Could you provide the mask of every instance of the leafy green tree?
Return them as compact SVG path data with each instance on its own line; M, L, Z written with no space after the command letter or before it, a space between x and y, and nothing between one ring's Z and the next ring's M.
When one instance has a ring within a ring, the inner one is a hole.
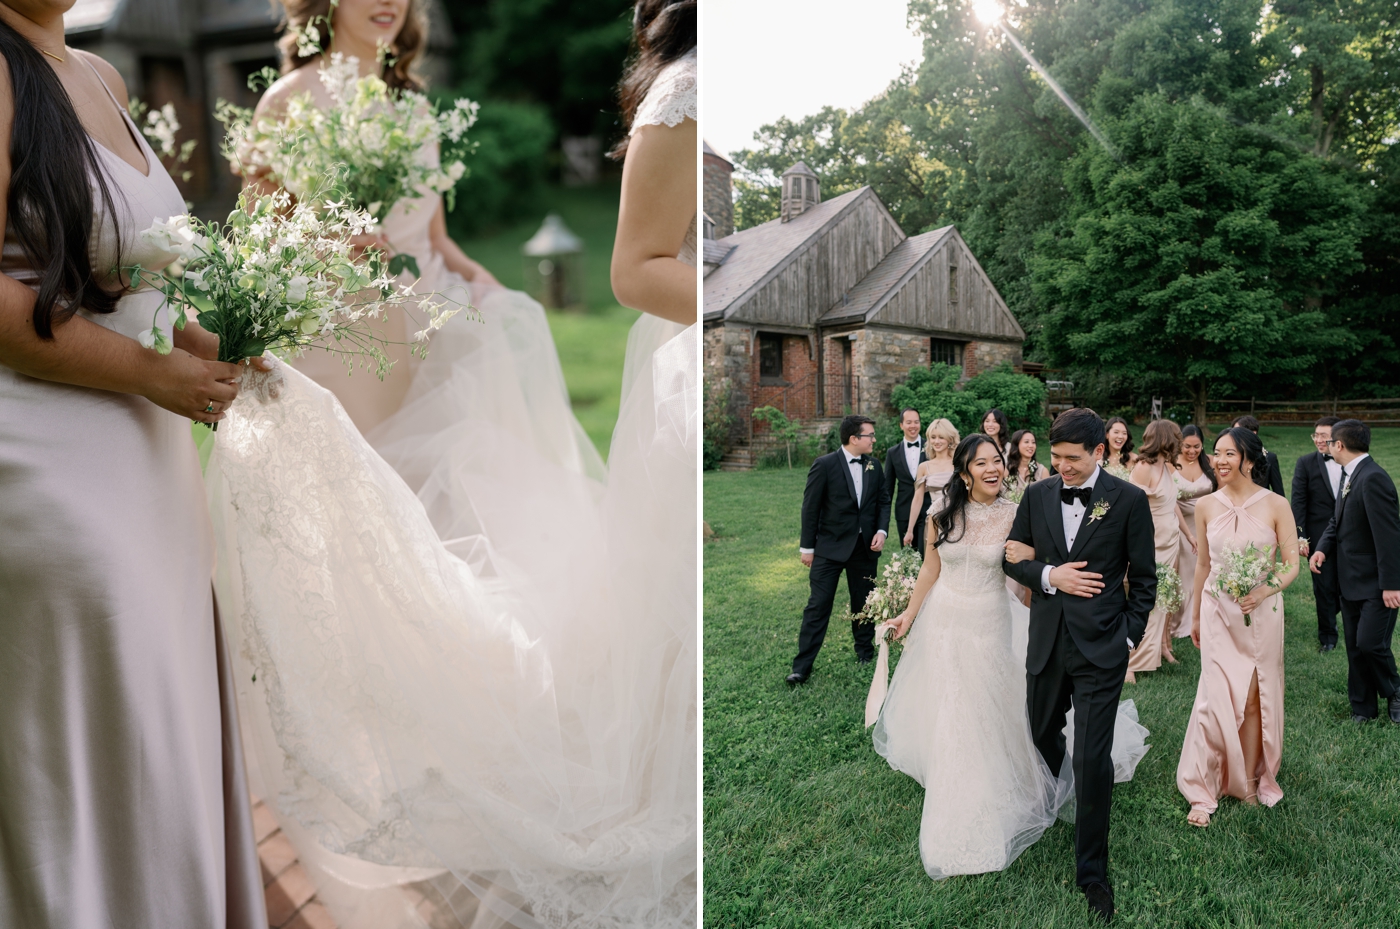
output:
M1321 160L1235 127L1208 109L1147 94L1138 98L1114 130L1122 162L1100 149L1088 148L1068 164L1069 213L1061 228L1042 234L1032 266L1036 289L1047 307L1045 349L1054 363L1073 364L1090 358L1101 370L1182 384L1189 390L1197 423L1203 423L1207 399L1258 383L1262 377L1306 372L1328 348L1352 348L1347 333L1334 325L1320 308L1360 266L1361 200L1341 172Z
M1002 409L1014 429L1028 428L1042 430L1047 424L1044 412L1046 395L1044 383L1035 378L1014 372L1008 364L980 374L960 384L963 369L940 363L928 367L918 366L910 370L907 380L891 389L891 405L896 409L911 407L918 410L925 425L938 418L948 419L963 436L979 431L986 412L993 408ZM890 442L897 438L892 432Z

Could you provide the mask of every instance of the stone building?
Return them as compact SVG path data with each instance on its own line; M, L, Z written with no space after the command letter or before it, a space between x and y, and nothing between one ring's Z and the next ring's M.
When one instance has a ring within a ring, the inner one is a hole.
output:
M751 410L771 404L792 417L822 425L852 411L869 415L890 413L890 393L913 366L941 362L961 367L966 378L1007 362L1019 371L1025 333L953 225L908 237L868 185L822 202L818 177L800 161L783 174L780 219L704 242L704 375L712 387L727 385L736 422L734 438L741 446L756 436ZM722 206L711 202L711 184L706 176L704 211L712 219Z
M708 142L703 142L703 176L705 215L713 225L711 232L707 237L716 239L730 236L734 231L734 222L732 196L732 181L733 165L709 146Z
M192 174L188 181L175 178L183 193L201 215L223 217L232 206L239 184L219 154L224 128L213 116L217 102L222 99L244 106L255 106L258 96L247 88L247 78L265 67L279 66L276 44L280 13L269 0L77 0L64 16L66 44L100 55L120 72L130 95L156 108L172 102L182 127L178 140L195 139L198 143L186 168ZM429 51L422 61L421 73L439 87L450 78L449 61L445 54L455 42L441 0L429 0Z

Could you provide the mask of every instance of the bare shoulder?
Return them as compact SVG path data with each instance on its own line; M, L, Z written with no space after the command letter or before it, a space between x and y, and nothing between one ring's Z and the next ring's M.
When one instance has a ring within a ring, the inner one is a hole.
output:
M306 65L283 76L266 89L255 108L255 116L274 116L283 112L291 98L302 93L313 93L320 84L318 70L314 65Z
M120 103L125 109L129 104L128 91L123 78L118 70L103 58L90 52L79 49L72 49L73 53L81 56L83 60L90 64Z

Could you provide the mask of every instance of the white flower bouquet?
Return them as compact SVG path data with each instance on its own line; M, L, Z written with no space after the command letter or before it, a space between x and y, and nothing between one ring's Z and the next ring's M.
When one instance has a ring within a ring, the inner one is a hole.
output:
M907 609L917 577L922 565L922 557L912 548L903 548L892 555L890 561L882 568L879 580L868 596L860 613L851 617L857 621L877 624L893 620Z
M1130 481L1131 470L1126 466L1115 460L1108 463L1103 466L1106 472L1119 479L1126 481Z
M357 256L349 240L374 222L369 215L344 202L321 199L321 188L314 197L294 203L284 190L250 204L245 194L223 225L182 215L154 223L141 237L162 249L178 254L182 274L171 270L155 272L137 266L126 268L134 288L147 283L164 293L173 326L183 329L192 310L203 328L220 337L219 361L236 362L271 351L295 355L314 341L341 355L352 367L356 357L382 377L391 365L368 323L390 306L411 301L429 315L424 328L415 335L414 353L425 353L427 337L458 311L418 296L387 273L382 254L372 248ZM171 350L171 341L153 319L153 326L139 337L143 345L165 354Z
M252 112L221 101L217 114L229 129L224 154L241 174L270 177L300 199L332 171L352 204L381 224L397 201L443 194L449 210L455 207L455 185L468 171L464 160L475 146L465 138L478 115L478 104L462 97L442 111L422 93L392 89L378 75L359 76L359 60L336 53L320 66L320 81L333 102L326 110L316 105L309 91L290 98L279 120L254 120ZM418 277L417 261L410 255L395 255L390 263L391 274L407 269ZM425 156L425 148L432 143L439 145L438 165Z
M1163 612L1168 614L1175 613L1182 609L1184 601L1180 575L1175 568L1168 564L1159 562L1156 566L1157 588L1156 607Z
M1237 601L1246 596L1258 586L1265 585L1278 589L1279 585L1276 570L1277 561L1272 551L1262 550L1251 542L1245 549L1227 548L1222 552L1223 567L1217 574L1213 596L1225 595ZM1243 618L1246 626L1251 625L1251 615L1246 613ZM1273 609L1277 613L1277 604Z

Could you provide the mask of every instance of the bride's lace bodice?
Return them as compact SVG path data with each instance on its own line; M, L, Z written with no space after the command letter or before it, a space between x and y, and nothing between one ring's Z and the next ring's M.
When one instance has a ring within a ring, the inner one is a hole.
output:
M1000 497L990 504L969 503L965 511L965 525L960 535L955 532L956 541L946 542L938 548L942 564L939 581L964 592L977 592L990 589L1001 589L1005 583L1002 568L1004 545L1017 509L1017 504Z
M697 69L697 50L694 48L668 65L656 78L636 112L632 122L631 133L646 125L678 126L686 117L698 122ZM697 228L694 213L690 225L677 259L693 267L697 265Z

